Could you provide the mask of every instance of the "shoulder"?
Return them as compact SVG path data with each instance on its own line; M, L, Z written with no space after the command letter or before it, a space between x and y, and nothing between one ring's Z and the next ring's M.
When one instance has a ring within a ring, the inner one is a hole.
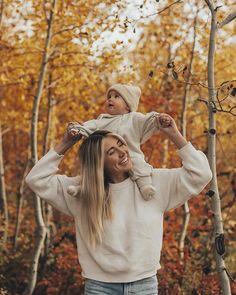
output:
M136 124L139 124L145 120L145 115L143 113L137 112L131 112L129 113L124 115L127 120L131 120L132 121Z
M143 113L139 112L128 112L130 113L126 114L127 116L135 118L139 118L145 116Z
M151 112L146 113L136 112L130 112L129 115L135 119L140 121L143 122L147 121L151 119L155 118L158 113L153 111Z

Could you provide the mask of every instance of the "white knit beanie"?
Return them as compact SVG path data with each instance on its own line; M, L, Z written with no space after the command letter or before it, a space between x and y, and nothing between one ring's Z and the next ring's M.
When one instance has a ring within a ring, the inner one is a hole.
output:
M115 84L109 88L107 92L107 98L110 91L114 90L120 94L125 101L129 107L131 112L133 111L137 111L140 97L141 95L141 90L139 87L131 85L123 84Z

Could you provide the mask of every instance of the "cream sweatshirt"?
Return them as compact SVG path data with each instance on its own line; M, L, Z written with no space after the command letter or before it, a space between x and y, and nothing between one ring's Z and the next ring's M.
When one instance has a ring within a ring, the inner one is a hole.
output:
M105 229L102 243L97 246L96 250L91 250L86 241L80 214L80 200L69 196L67 192L68 185L78 185L80 176L72 177L57 174L58 170L58 166L64 156L58 154L53 150L49 151L32 169L26 178L26 181L30 188L41 198L45 200L60 211L73 216L75 224L78 254L79 261L82 269L82 275L87 278L105 282L129 282L142 279L156 274L156 272L160 267L160 256L162 244L163 228L163 215L165 211L181 206L186 201L192 197L198 195L211 179L212 176L206 156L200 151L198 151L189 143L176 152L181 157L183 166L181 168L165 169L154 169L152 177L153 183L156 188L158 197L154 198L149 201L144 201L135 183L129 178L120 183L110 184L112 203L113 220L109 221L105 221Z

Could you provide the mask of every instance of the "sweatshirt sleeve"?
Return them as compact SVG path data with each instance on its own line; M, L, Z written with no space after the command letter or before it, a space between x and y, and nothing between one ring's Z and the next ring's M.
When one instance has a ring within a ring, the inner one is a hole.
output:
M92 133L98 129L97 122L97 120L95 119L91 120L90 120L83 123L83 127L84 126L91 131L89 132Z
M159 131L159 130L158 126L156 122L156 118L155 118L157 114L156 112L151 112L146 114L138 113L137 111L135 118L135 125L137 125L140 135L140 143L142 144L147 141L150 137Z
M87 137L96 130L97 130L97 125L96 120L89 120L91 121L87 121L82 124L78 123L73 123L73 124L70 128L75 130L80 134L86 137Z
M57 174L59 165L64 155L58 155L54 150L50 150L46 155L39 160L31 170L27 176L25 180L27 184L35 194L52 205L52 206L66 214L73 215L71 211L68 206L67 199L67 189L69 185L78 185L79 177L68 177L64 175Z
M167 211L179 207L191 198L198 195L210 181L212 177L212 172L211 172L207 158L204 153L195 149L190 142L182 148L177 152L182 160L182 168L166 169L160 169L160 177L158 182L161 190L160 201L163 206L163 211Z

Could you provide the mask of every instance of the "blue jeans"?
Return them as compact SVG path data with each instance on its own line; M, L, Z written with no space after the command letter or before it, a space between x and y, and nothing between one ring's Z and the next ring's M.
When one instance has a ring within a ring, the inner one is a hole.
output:
M85 291L84 295L139 295L157 295L158 293L158 289L157 284L158 286L156 275L151 277L140 280L128 283L110 283L102 282L90 279L86 279L85 284Z

